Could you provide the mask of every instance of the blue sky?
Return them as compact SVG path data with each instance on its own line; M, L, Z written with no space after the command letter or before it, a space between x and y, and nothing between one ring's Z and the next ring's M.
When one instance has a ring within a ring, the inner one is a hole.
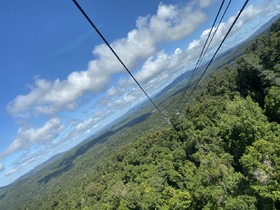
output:
M73 1L41 1L29 0L23 1L3 0L0 7L1 39L0 55L0 89L1 93L0 112L0 186L7 185L36 166L58 153L67 150L77 144L132 107L146 98L135 84L72 2ZM145 0L137 1L121 0L108 1L79 0L78 1L146 91L152 96L184 71L193 68L209 31L221 1L217 0L169 1L151 1ZM243 40L280 11L279 0L251 0L221 50L225 50ZM230 8L217 33L207 57L213 52L227 31L235 16L243 5L244 1L232 1Z

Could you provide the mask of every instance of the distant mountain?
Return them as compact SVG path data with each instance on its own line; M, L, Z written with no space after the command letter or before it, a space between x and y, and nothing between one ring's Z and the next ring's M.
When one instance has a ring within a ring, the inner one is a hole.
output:
M191 70L187 70L187 71L179 76L164 88L153 98L159 98L166 93L172 89L178 86L181 82L186 81L187 81L187 78L188 80L192 73L192 71Z
M7 186L0 187L0 194L2 190L4 190L10 186L11 185L7 185ZM1 197L0 195L0 199L1 201Z
M58 160L62 158L65 153L65 152L63 153L59 153L55 155L46 161L39 165L29 172L19 178L17 181L20 180L22 180L29 177L30 176L31 176L42 169Z
M272 24L280 18L280 13L276 15L269 20L271 21L269 21L263 25L255 32L247 39L247 41L253 39L254 39L258 36L265 32L270 28Z

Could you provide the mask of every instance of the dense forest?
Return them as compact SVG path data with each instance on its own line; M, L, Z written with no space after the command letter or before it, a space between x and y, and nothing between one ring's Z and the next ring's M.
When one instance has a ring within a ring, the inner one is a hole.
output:
M32 192L32 184L24 188L27 193L20 196L26 196L24 202L16 204L15 209L116 209L120 210L131 209L226 209L230 210L249 209L280 209L280 62L280 20L277 20L265 34L259 37L247 48L242 56L218 70L213 72L210 77L205 80L199 93L195 95L193 100L185 105L184 112L180 118L175 117L171 119L171 126L160 126L145 132L134 130L129 133L122 131L121 136L127 135L130 140L103 156L101 149L96 155L102 156L102 161L93 164L94 160L84 156L79 157L75 164L79 165L79 170L69 170L68 175L61 179L43 176L37 184L37 190ZM7 192L0 200L0 209L10 209L5 203L9 199L15 198ZM66 172L67 167L56 165Z

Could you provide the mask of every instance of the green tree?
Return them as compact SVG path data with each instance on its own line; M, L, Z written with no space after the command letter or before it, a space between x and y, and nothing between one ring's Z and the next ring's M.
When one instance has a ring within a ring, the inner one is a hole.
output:
M255 204L257 200L255 197L247 195L239 195L241 196L234 197L230 197L228 198L224 208L226 210L254 210L256 209L256 205Z
M241 96L244 97L250 96L254 101L258 102L261 107L263 107L265 94L265 89L266 87L264 86L265 82L258 68L257 68L252 64L255 60L254 56L247 55L238 59L237 64L237 72L236 80L237 90L239 91ZM248 60L249 59L252 61L248 62Z
M235 97L233 101L228 102L225 112L222 116L219 124L221 136L224 140L226 144L226 150L233 155L236 163L238 166L238 161L245 151L246 147L250 145L255 141L265 136L267 129L267 120L266 116L262 113L262 109L258 105L256 102L255 104L249 96L245 99L239 97Z
M265 98L265 113L268 118L272 121L274 121L280 123L280 88L276 86L272 86L274 87L271 87L268 93Z
M191 195L188 191L184 190L177 190L171 187L167 187L163 192L163 194L165 198L165 203L161 209L166 210L172 209L177 210L183 210L190 209L192 201L192 199Z
M257 196L259 197L258 202L258 209L277 209L276 206L280 204L280 157L280 137L272 136L270 140L261 139L253 143L252 146L248 146L245 153L241 159L241 163L243 167L245 175L247 176L250 183L250 187Z

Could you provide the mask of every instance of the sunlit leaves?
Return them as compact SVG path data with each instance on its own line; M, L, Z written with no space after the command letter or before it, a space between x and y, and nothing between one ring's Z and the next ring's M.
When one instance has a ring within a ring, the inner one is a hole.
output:
M280 123L280 87L274 86L272 87L271 87L268 93L265 98L265 113L269 118L272 122L273 121Z
M250 181L250 186L254 191L254 192L260 196L263 202L274 203L272 202L280 201L280 148L280 137L272 137L266 140L261 139L253 143L252 146L247 147L246 152L242 158L241 157L241 162L245 173Z
M227 150L234 156L236 161L240 158L245 151L246 147L252 144L256 140L260 139L265 135L267 128L266 124L267 120L266 116L262 114L262 110L257 104L253 102L251 98L244 99L237 96L235 99L227 104L225 112L221 118L220 124L221 134L222 138L224 139L227 146Z

